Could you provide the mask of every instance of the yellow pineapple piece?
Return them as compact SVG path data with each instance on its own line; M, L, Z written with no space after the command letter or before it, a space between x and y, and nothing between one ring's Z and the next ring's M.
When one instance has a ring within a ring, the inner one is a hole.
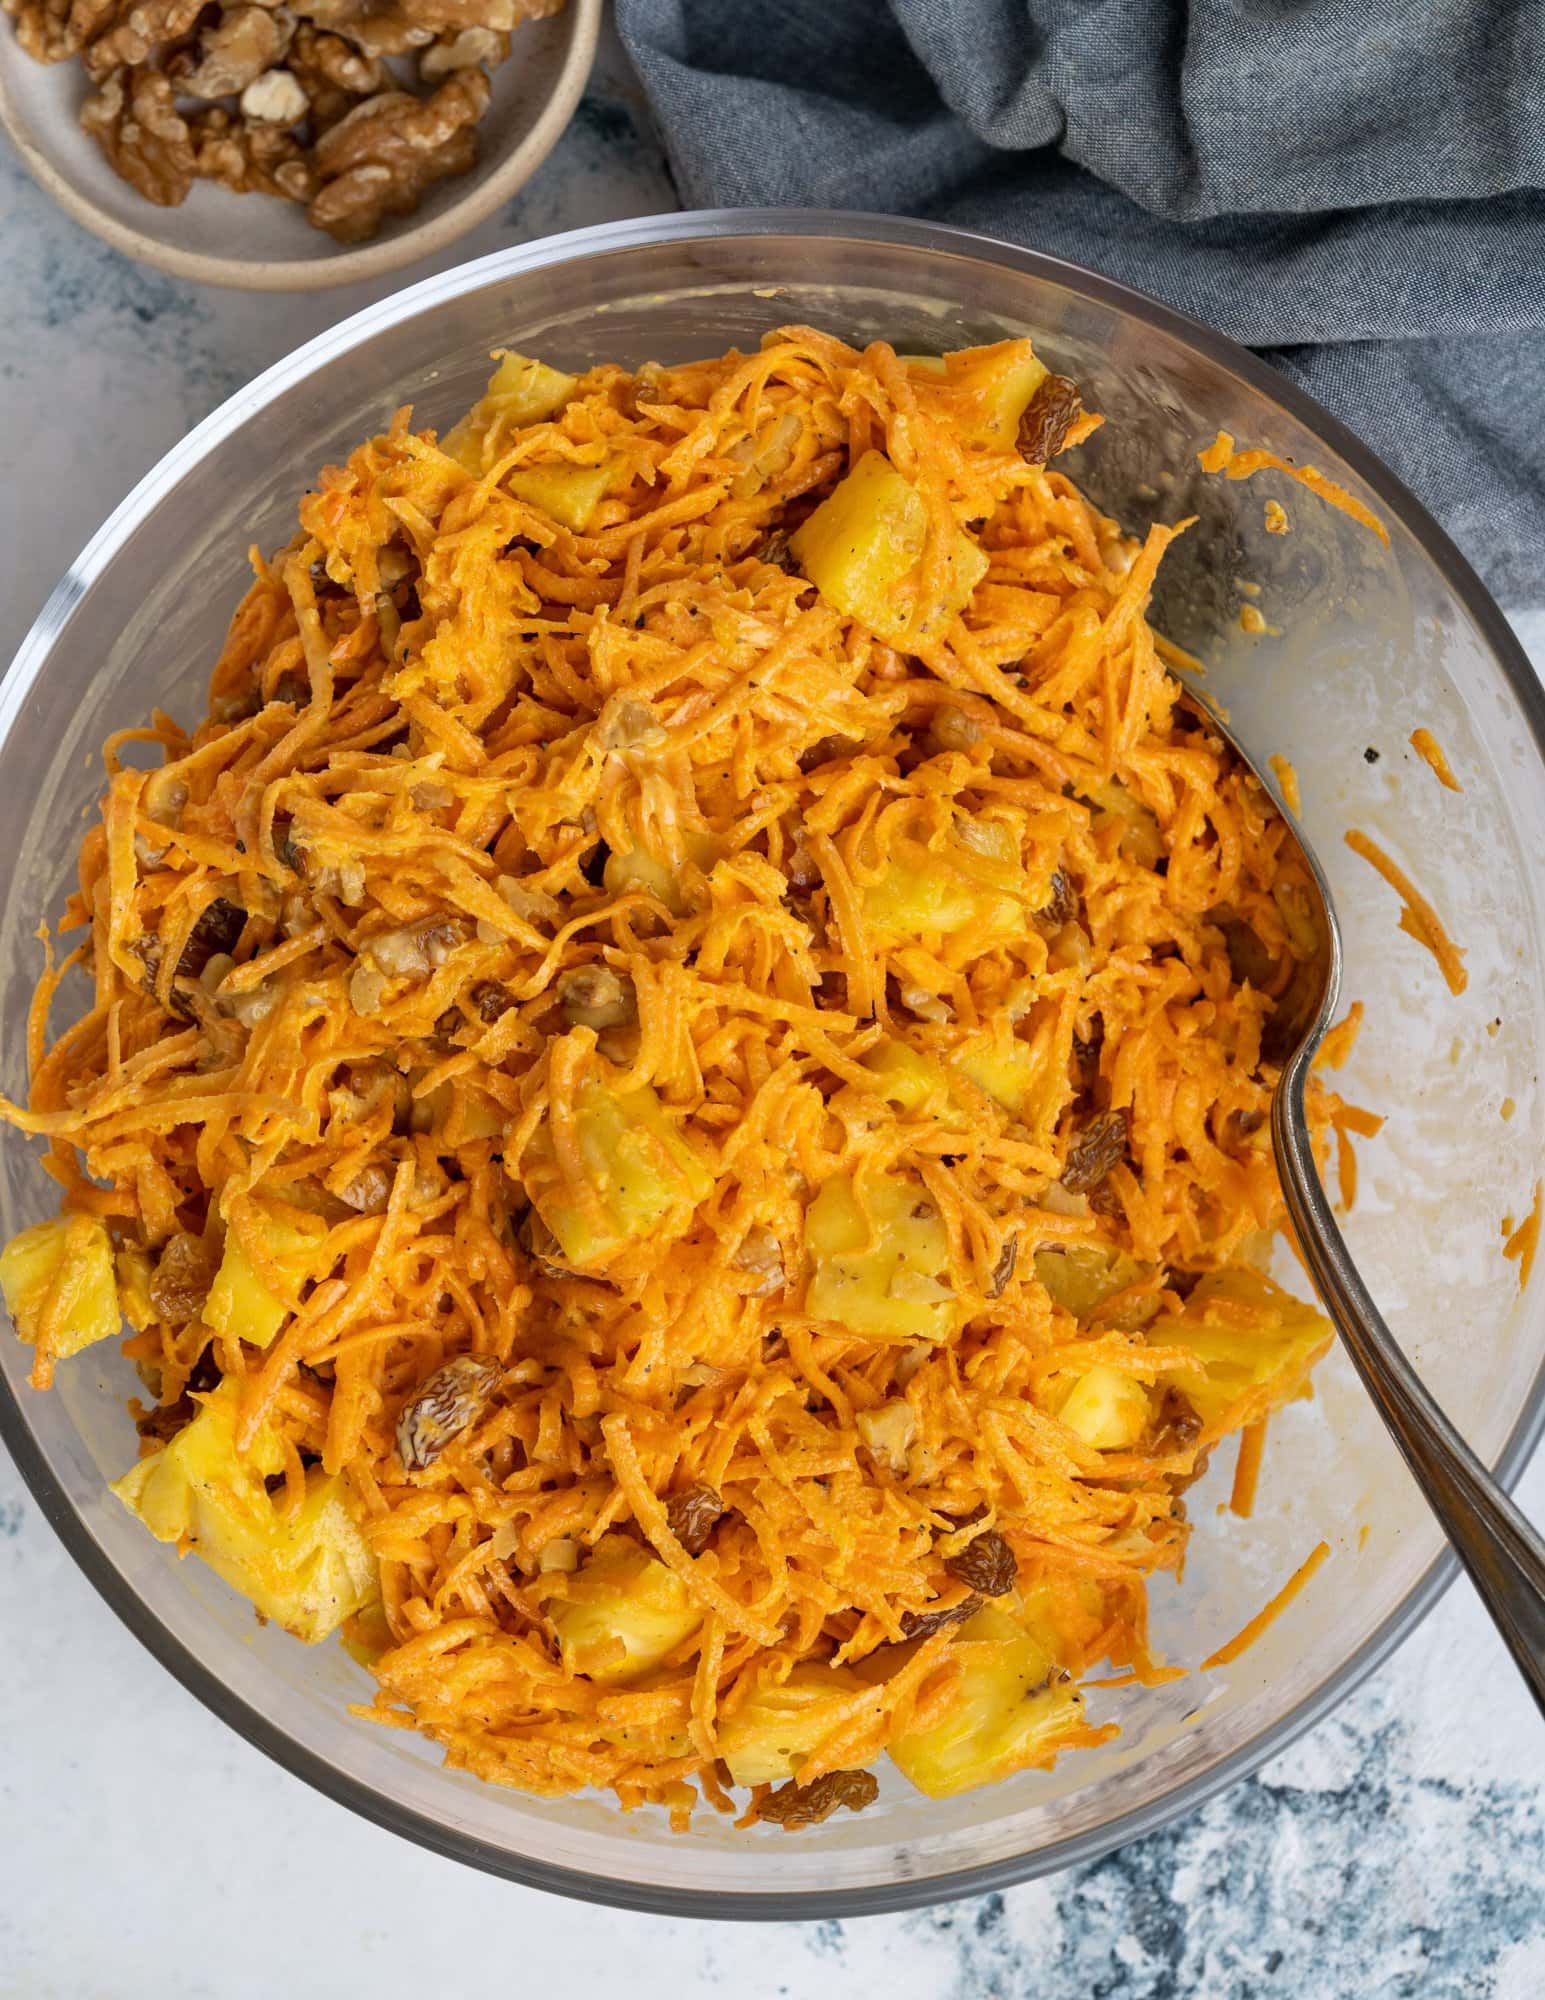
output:
M1035 1275L1054 1302L1085 1325L1096 1316L1106 1301L1151 1276L1153 1267L1140 1263L1124 1252L1090 1244L1064 1247L1046 1247L1034 1252ZM1147 1324L1158 1311L1158 1299L1144 1296L1113 1315L1102 1315L1104 1324L1124 1331Z
M1049 1768L1069 1738L1083 1728L1083 1696L1061 1673L1055 1643L1023 1613L1018 1617L996 1604L986 1605L961 1627L956 1645L961 1672L950 1711L940 1723L893 1739L888 1751L903 1775L928 1797L941 1798L1000 1780L1026 1768Z
M948 1106L949 1090L948 1079L941 1065L903 1042L888 1039L880 1043L863 1058L863 1067L875 1076L878 1095L910 1115L926 1111L935 1116L943 1115Z
M234 1434L241 1387L228 1380L203 1400L198 1415L165 1446L142 1460L111 1489L158 1540L192 1548L226 1583L250 1600L260 1614L308 1643L316 1643L378 1596L378 1566L348 1506L346 1480L313 1467L307 1471L305 1498L293 1516L283 1512L283 1490L270 1497L264 1479L283 1469L284 1457L278 1438L267 1426L260 1427L253 1449L243 1458L236 1453Z
M102 1220L85 1214L68 1214L20 1231L0 1252L0 1286L19 1339L37 1349L39 1378L46 1380L54 1361L75 1355L88 1346L119 1333L122 1324L111 1240Z
M116 1252L114 1264L119 1301L124 1316L136 1331L145 1331L157 1317L150 1297L150 1281L153 1271L153 1264L148 1252L136 1243L126 1243Z
M222 1258L201 1315L206 1325L223 1336L266 1348L296 1307L301 1284L313 1273L311 1266L327 1230L320 1221L305 1228L260 1210L256 1227L267 1255L291 1280L284 1294L272 1291L243 1248L234 1229L228 1229Z
M949 1064L1006 1111L1016 1115L1022 1111L1039 1077L1039 1069L1031 1047L1014 1036L1008 1023L1001 1020L991 1028L972 1035L949 1056Z
M546 1609L559 1637L564 1662L570 1670L600 1683L630 1682L655 1668L697 1629L703 1616L676 1575L648 1550L624 1535L607 1535L566 1584L566 1594L548 1601Z
M483 397L447 434L440 447L476 477L484 473L484 441L496 421L501 424L505 433L555 416L574 391L576 378L513 351L502 351Z
M639 1239L704 1200L713 1188L713 1177L701 1157L670 1121L656 1093L647 1086L615 1095L593 1076L582 1084L575 1107L576 1137L586 1176L583 1184L571 1183L560 1173L553 1153L550 1129L545 1123L527 1153L524 1174L527 1192L569 1262L582 1267L600 1262L628 1242Z
M867 923L884 940L967 934L980 953L1026 934L1030 890L1012 829L997 820L957 820L952 837L931 848L918 841L906 843L890 856L878 880L863 887L862 898Z
M1188 1398L1207 1431L1215 1432L1251 1421L1301 1393L1312 1368L1331 1342L1331 1327L1323 1315L1251 1267L1238 1266L1205 1275L1196 1285L1180 1315L1164 1323L1165 1344L1189 1348L1199 1366L1164 1377Z
M1097 1364L1078 1376L1058 1408L1059 1419L1086 1443L1098 1450L1119 1450L1135 1446L1148 1428L1151 1400L1146 1386L1131 1374L1104 1364Z
M603 870L603 883L609 894L619 896L641 890L652 896L677 917L687 913L681 873L643 847L622 853L614 851L608 854ZM683 839L688 864L707 875L721 857L719 843L703 829L687 831Z
M894 1175L869 1176L864 1184L869 1213L867 1220L850 1179L839 1174L824 1182L806 1213L806 1238L814 1268L806 1291L806 1309L813 1317L830 1320L849 1331L873 1339L943 1341L950 1336L956 1321L956 1300L948 1281L948 1234L941 1217L920 1183Z
M612 466L605 464L598 467L571 465L524 466L508 474L502 484L516 498L536 508L575 533L583 533L612 478Z
M782 1782L797 1775L800 1765L831 1730L840 1705L865 1685L862 1679L848 1669L813 1662L795 1666L784 1682L764 1681L744 1704L718 1725L719 1750L737 1786Z
M1094 809L1093 826L1097 833L1105 825L1118 824L1121 829L1118 844L1122 856L1142 867L1153 870L1166 853L1163 835L1154 813L1117 779L1094 789L1090 796Z
M972 439L997 449L1012 449L1016 445L1020 419L1050 370L1035 355L1031 341L1019 339L962 349L937 357L908 355L902 357L912 371L937 379L970 400L960 415L953 403L948 411L954 429Z
M927 537L928 509L914 487L878 452L870 450L792 536L789 548L808 578L831 604L891 644L902 644L910 633L920 585L919 567ZM957 528L942 594L925 608L916 630L926 633L938 630L963 608L990 565L988 557L969 536Z

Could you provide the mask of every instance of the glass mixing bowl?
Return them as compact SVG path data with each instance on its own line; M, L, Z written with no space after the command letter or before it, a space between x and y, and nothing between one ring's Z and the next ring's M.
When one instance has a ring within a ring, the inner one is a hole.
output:
M1303 785L1303 823L1328 869L1347 938L1346 996L1366 1002L1368 1026L1338 1087L1389 1117L1364 1160L1349 1242L1394 1328L1482 1457L1510 1479L1541 1428L1545 1285L1524 1293L1501 1251L1501 1217L1526 1213L1538 1165L1545 845L1545 702L1521 652L1470 570L1407 492L1352 436L1248 353L1127 290L1053 260L945 229L868 217L738 212L630 222L507 251L424 283L326 333L231 399L146 477L70 569L23 646L0 695L0 841L14 857L3 913L4 1088L23 1090L24 1013L41 958L34 927L61 904L107 733L159 705L191 717L246 575L245 549L287 540L299 492L408 400L427 423L446 423L477 395L492 347L513 344L569 368L716 353L790 320L933 351L1025 333L1110 421L1067 466L1127 526L1198 516L1167 561L1155 617L1209 664L1209 685L1251 747L1292 758ZM1259 1764L1343 1696L1420 1619L1452 1572L1433 1526L1339 1352L1317 1373L1317 1396L1275 1418L1254 1520L1218 1516L1226 1465L1191 1497L1197 1529L1183 1584L1152 1589L1155 1643L1192 1665L1240 1628L1322 1537L1333 1555L1303 1594L1235 1664L1160 1688L1096 1693L1094 1710L1123 1724L1114 1743L996 1787L931 1804L888 1773L876 1808L795 1836L699 1814L687 1836L595 1797L538 1802L445 1770L431 1745L349 1716L368 1679L337 1644L309 1649L268 1628L206 1570L154 1543L106 1489L135 1458L128 1364L100 1348L63 1367L52 1395L26 1390L24 1350L0 1341L0 1429L45 1512L103 1596L175 1675L248 1739L338 1800L432 1848L532 1884L622 1905L719 1917L860 1913L978 1891L1091 1856L1153 1828ZM1405 862L1468 949L1469 991L1451 998L1429 956L1397 928L1393 895L1341 841L1355 822ZM1384 518L1391 544L1283 480L1201 478L1195 455L1219 430L1325 470ZM32 1148L8 1131L0 1148L0 1222L7 1233L51 1208ZM1414 725L1433 728L1465 786L1446 793L1406 747ZM1267 496L1285 504L1291 532L1265 532ZM1244 606L1258 607L1271 632L1241 630Z

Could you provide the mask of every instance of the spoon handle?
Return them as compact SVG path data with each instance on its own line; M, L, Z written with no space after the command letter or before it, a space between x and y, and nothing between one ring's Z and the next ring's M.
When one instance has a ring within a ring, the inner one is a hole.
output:
M1468 1573L1541 1710L1545 1715L1545 1540L1490 1475L1433 1398L1398 1345L1357 1273L1320 1183L1310 1147L1303 1099L1309 1054L1305 1049L1285 1070L1272 1106L1273 1135L1280 1182L1297 1238L1324 1305L1411 1472Z

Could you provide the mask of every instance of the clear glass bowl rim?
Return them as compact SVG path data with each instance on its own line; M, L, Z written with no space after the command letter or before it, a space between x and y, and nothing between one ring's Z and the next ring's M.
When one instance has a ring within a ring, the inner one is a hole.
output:
M1545 690L1501 611L1463 555L1406 486L1356 435L1269 365L1225 336L1137 291L1075 264L961 228L855 211L768 208L689 211L593 226L502 250L421 281L349 317L275 363L210 414L146 474L103 524L55 587L0 682L0 740L8 735L70 614L144 515L240 424L303 382L313 371L415 314L489 282L609 253L694 240L807 236L946 252L1021 271L1105 304L1176 338L1227 369L1307 426L1344 459L1409 532L1466 611L1501 667L1545 763ZM152 1614L94 1543L35 1441L20 1401L0 1375L0 1436L44 1516L99 1595L150 1653L204 1706L284 1769L364 1818L437 1853L507 1879L582 1901L658 1914L721 1920L806 1920L876 1914L1001 1890L1025 1879L1088 1862L1157 1830L1250 1774L1330 1712L1383 1662L1432 1609L1459 1571L1453 1552L1443 1551L1379 1628L1319 1688L1251 1742L1170 1792L1064 1841L980 1867L850 1891L741 1893L630 1885L506 1852L393 1802L311 1752L230 1690ZM1493 1469L1511 1489L1545 1429L1545 1378L1538 1376Z

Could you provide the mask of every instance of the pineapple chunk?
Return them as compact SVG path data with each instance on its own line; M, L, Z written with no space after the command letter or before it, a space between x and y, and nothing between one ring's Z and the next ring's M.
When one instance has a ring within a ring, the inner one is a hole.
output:
M951 390L963 391L971 400L971 414L951 415L952 428L974 440L997 449L1014 449L1022 416L1049 371L1035 355L1030 340L1021 339L956 350L942 356L901 356L911 370L943 380Z
M1083 1698L1075 1685L1060 1677L1056 1648L1047 1637L994 1603L984 1607L960 1628L961 1674L949 1715L932 1727L903 1735L890 1742L890 1755L905 1777L928 1797L941 1798L998 1781L1026 1768L1050 1768L1069 1737L1082 1733Z
M38 1370L45 1379L55 1360L73 1356L91 1344L119 1333L122 1322L110 1236L101 1219L83 1214L71 1214L22 1230L0 1252L0 1287L20 1340L38 1349Z
M646 849L641 848L622 853L608 853L603 872L603 884L609 894L618 897L639 890L651 895L677 917L686 914L688 907L680 874ZM689 863L707 875L722 856L718 842L703 829L687 830L683 842Z
M1165 1343L1188 1348L1200 1365L1194 1370L1177 1371L1164 1379L1188 1398L1207 1431L1216 1432L1267 1413L1303 1390L1312 1367L1331 1343L1331 1325L1313 1306L1300 1301L1257 1270L1239 1265L1206 1275L1196 1284L1181 1315L1165 1323Z
M1057 1412L1062 1422L1085 1442L1097 1450L1120 1450L1137 1444L1149 1423L1150 1401L1146 1386L1129 1373L1098 1363L1077 1378Z
M294 1515L288 1515L266 1489L265 1477L281 1470L285 1459L277 1437L264 1425L245 1459L237 1454L233 1440L241 1385L227 1380L204 1400L198 1415L164 1447L145 1458L111 1486L114 1493L158 1540L190 1546L218 1576L252 1603L260 1614L307 1643L317 1643L378 1595L377 1564L347 1504L345 1478L314 1467L307 1471L305 1497Z
M697 1629L703 1616L676 1575L646 1549L623 1535L607 1535L567 1584L567 1594L547 1604L568 1670L605 1683L632 1681L656 1667Z
M1120 825L1119 850L1125 858L1144 868L1154 869L1166 853L1163 835L1153 812L1119 781L1112 780L1090 794L1094 807L1093 826L1096 832L1108 825Z
M1047 1247L1034 1252L1035 1275L1054 1302L1084 1324L1092 1320L1106 1301L1151 1275L1151 1267L1140 1263L1125 1253L1088 1244L1059 1248ZM1105 1320L1106 1324L1125 1331L1147 1324L1158 1311L1158 1299L1143 1297Z
M573 465L527 466L511 472L502 483L515 498L522 500L576 533L583 532L612 479L611 465L595 467Z
M150 1281L153 1270L152 1261L147 1251L137 1244L127 1243L118 1250L114 1259L118 1295L123 1314L137 1333L145 1331L157 1317L150 1296Z
M926 634L939 630L964 607L989 566L989 559L969 536L957 529L941 598L922 608L922 617L914 629L911 615L918 609L919 567L927 537L928 516L925 503L912 485L878 452L869 450L791 538L790 549L810 581L839 611L863 624L887 643L902 644L914 631Z
M447 434L440 447L476 477L484 473L484 442L495 422L501 422L507 430L546 420L558 412L576 387L576 378L513 351L502 351L483 397Z
M926 1111L931 1115L940 1116L946 1111L948 1098L948 1079L938 1063L902 1042L887 1040L880 1043L863 1058L863 1066L875 1076L879 1095L906 1113L915 1114Z
M227 1233L222 1258L201 1315L207 1327L229 1339L239 1339L263 1348L270 1344L298 1302L299 1287L310 1274L310 1262L327 1231L320 1223L304 1229L267 1213L260 1215L258 1230L268 1256L292 1278L287 1297L271 1292L231 1229Z
M526 1185L533 1203L570 1264L591 1266L665 1223L672 1211L700 1203L712 1191L713 1177L698 1154L673 1126L653 1089L646 1086L616 1096L593 1078L581 1086L575 1110L578 1145L588 1178L582 1186L568 1182L558 1173L547 1125L542 1127L527 1154Z
M878 880L866 886L861 894L867 923L886 940L966 934L979 952L1026 934L1029 884L1019 863L1018 845L1010 828L999 821L957 821L954 840L932 848L913 841L891 856ZM962 849L972 854L969 869L962 859ZM993 880L982 880L984 859Z
M1002 1020L991 1029L973 1035L949 1056L950 1064L1004 1110L1015 1116L1022 1112L1040 1073L1031 1047L1014 1037L1007 1023Z
M737 1785L777 1783L797 1776L799 1766L831 1730L839 1705L865 1685L860 1677L845 1668L811 1663L795 1666L785 1681L763 1683L733 1715L719 1723L718 1749Z
M824 1183L806 1212L806 1235L814 1266L806 1294L806 1311L867 1338L892 1341L949 1339L957 1318L954 1294L940 1274L948 1271L949 1251L946 1227L920 1184L897 1176L870 1176L865 1189L871 1219L867 1221L850 1179L837 1175Z

